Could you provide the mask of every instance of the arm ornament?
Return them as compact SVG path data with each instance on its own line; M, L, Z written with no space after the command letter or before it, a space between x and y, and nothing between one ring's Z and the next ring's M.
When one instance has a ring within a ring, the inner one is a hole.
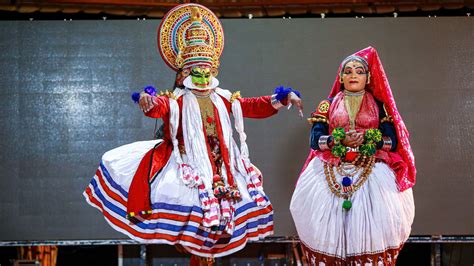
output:
M380 130L378 129L367 129L364 136L365 142L365 143L360 146L359 150L362 155L369 156L373 156L376 152L376 143L382 140L382 134Z
M310 118L307 119L309 123L314 123L318 122L329 123L328 118L328 114L330 105L330 101L328 100L322 100L324 101L320 102L315 112L312 113Z
M390 116L386 116L380 120L380 123L389 122L393 123L393 118Z
M342 140L344 140L346 135L344 130L345 129L340 127L334 129L331 134L333 138L334 144L333 148L331 149L331 153L336 157L342 157L346 155L347 149L342 143Z
M390 151L392 148L392 142L391 138L387 136L383 136L382 139L383 143L382 150L386 151Z
M285 106L277 99L277 94L273 94L271 97L271 104L276 110L280 109Z
M324 135L319 138L318 143L319 149L322 151L329 150L329 144L331 141L331 135Z
M393 119L392 116L389 115L386 109L385 104L383 104L383 108L385 115L380 121L381 124L385 122L389 122L393 123Z
M329 123L327 118L321 115L315 114L317 115L313 115L315 116L307 119L310 124L320 122L328 124Z

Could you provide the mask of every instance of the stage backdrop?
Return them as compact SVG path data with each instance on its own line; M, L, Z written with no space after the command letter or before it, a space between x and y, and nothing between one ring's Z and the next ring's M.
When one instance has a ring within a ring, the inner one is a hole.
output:
M97 210L87 205L82 193L93 175L103 153L119 145L152 138L155 120L145 117L130 98L130 93L151 84L160 89L171 89L175 75L163 62L156 48L156 30L161 20L129 21L24 21L0 22L0 157L0 240L53 240L120 239L126 237L112 229ZM242 96L248 97L271 94L275 86L290 86L301 91L305 108L305 116L309 116L319 102L327 96L335 78L338 65L345 56L370 45L377 48L386 71L400 112L411 134L411 142L417 162L418 181L414 189L416 212L412 235L473 235L474 169L473 157L474 123L473 18L456 18L284 19L222 20L225 31L225 46L218 78L222 88L241 92ZM275 236L297 235L288 209L294 186L309 150L308 142L310 126L306 120L298 118L296 110L281 110L276 116L263 120L246 119L245 123L251 158L264 174L264 187L275 207Z

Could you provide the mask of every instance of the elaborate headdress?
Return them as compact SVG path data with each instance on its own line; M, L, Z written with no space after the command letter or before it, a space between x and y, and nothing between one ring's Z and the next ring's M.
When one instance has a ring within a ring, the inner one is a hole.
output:
M167 65L175 71L185 68L189 68L193 66L207 66L211 68L217 68L219 65L219 59L224 47L224 36L222 26L214 13L202 5L196 4L186 4L177 6L169 11L164 17L158 31L158 48L161 55Z
M375 48L371 47L367 47L346 58L340 65L337 76L331 91L329 98L335 97L337 93L341 90L340 74L344 65L348 62L355 59L360 58L366 62L370 75L370 84L365 85L367 89L372 92L373 96L384 104L386 111L393 119L394 124L399 142L397 151L407 166L396 169L397 181L398 186L401 191L405 190L413 186L416 180L416 172L415 161L409 141L409 133L397 109L393 95L387 78L379 57Z

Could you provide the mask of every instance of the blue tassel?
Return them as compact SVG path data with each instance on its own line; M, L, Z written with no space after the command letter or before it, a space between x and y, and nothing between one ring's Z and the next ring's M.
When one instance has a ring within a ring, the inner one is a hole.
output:
M342 184L344 187L348 187L348 186L352 185L352 181L349 177L345 176L344 178L343 176Z
M155 88L152 86L150 85L144 88L144 92L152 96L156 96L156 92L157 92Z
M278 86L280 87L276 87L274 91L274 94L276 94L276 100L280 101L286 98L289 93L292 92L296 94L300 99L301 97L301 93L298 91L291 88L286 88L282 86Z
M134 102L137 103L139 102L140 97L140 93L136 92L135 92L133 93L132 93L131 97Z
M301 94L298 90L294 90L290 88L294 94L295 93L299 98L301 98Z
M142 90L146 93L152 96L156 96L157 92L157 91L153 86L149 85L150 86L147 86ZM136 92L133 92L131 96L132 100L136 103L138 103L140 98L140 93Z
M286 98L288 94L292 91L291 88L286 88L282 86L278 86L280 87L276 87L274 91L274 94L276 94L276 100L280 101Z

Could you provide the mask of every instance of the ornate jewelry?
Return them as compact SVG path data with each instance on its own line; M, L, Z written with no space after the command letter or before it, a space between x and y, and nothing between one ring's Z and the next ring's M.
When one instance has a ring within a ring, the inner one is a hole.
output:
M206 57L206 61L213 61L213 67L217 68L224 46L224 34L222 26L216 15L209 9L201 5L193 3L176 6L168 12L163 19L158 32L158 47L161 55L168 66L176 71L184 64L189 65L193 64L188 60L194 60L190 53L189 49Z
M393 123L393 120L391 116L387 116L383 118L380 120L380 123L389 122Z
M276 110L280 109L285 106L276 98L277 94L273 94L271 97L271 104Z
M327 100L322 101L318 106L317 109L318 113L323 114L324 114L328 113L330 106L330 102Z
M368 178L372 171L373 167L375 163L375 157L359 156L358 155L357 160L352 166L354 168L349 173L345 172L349 169L348 164L335 166L338 172L343 178L341 183L338 183L335 176L333 167L331 164L324 162L324 171L329 188L332 193L336 196L340 198L345 199L342 206L345 210L349 210L352 206L352 202L350 200L351 196L363 185ZM353 182L353 177L361 170L359 169L363 169L358 178L356 182ZM348 167L345 170L344 167Z
M324 135L320 137L318 141L318 145L321 151L329 150L329 145L328 141L331 136L329 135Z
M383 136L382 138L383 142L382 150L386 151L390 151L392 148L392 140L391 138L387 136Z
M353 92L346 90L343 91L343 92L345 96L363 96L365 94L365 90L362 90L357 92Z
M327 118L320 116L322 117L312 117L307 119L308 122L312 124L313 123L319 122L328 123L328 122Z
M348 114L349 118L350 128L351 130L355 130L355 120L358 113L360 109L365 91L366 90L362 90L358 92L352 92L345 90L344 91L344 100L345 108Z

